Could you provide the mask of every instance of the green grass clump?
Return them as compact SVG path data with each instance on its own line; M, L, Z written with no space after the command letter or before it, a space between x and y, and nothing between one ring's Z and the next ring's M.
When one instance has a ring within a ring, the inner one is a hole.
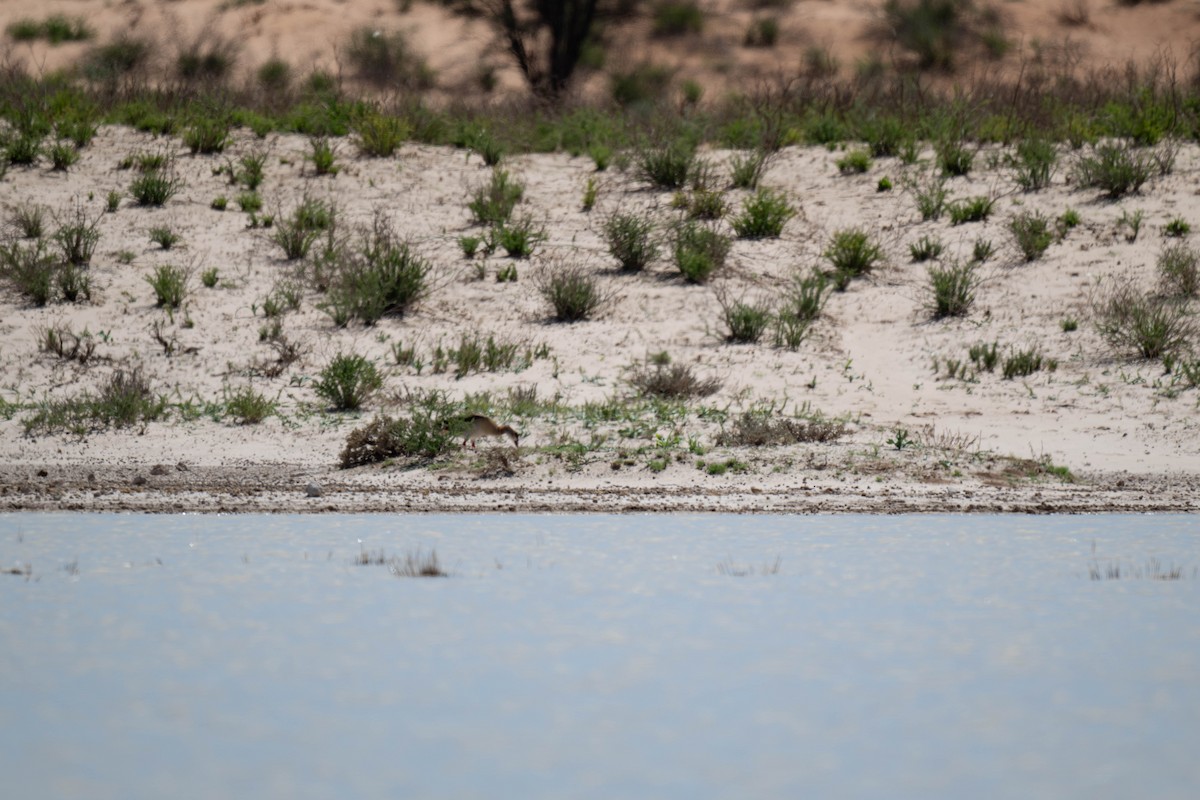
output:
M985 221L991 213L995 200L989 197L977 196L960 201L949 203L947 209L952 225L956 225L973 222Z
M949 71L953 68L955 54L966 33L967 17L970 7L970 0L887 0L883 7L887 28L900 46L914 54L921 69L931 68Z
M510 258L529 258L538 244L545 240L546 236L544 229L533 221L529 216L514 220L510 220L500 225L494 229L494 242L503 249Z
M44 239L39 238L26 242L14 241L0 245L0 277L19 294L35 306L40 307L59 300L70 302L91 298L90 280L85 268L72 264L49 253Z
M478 224L495 226L502 224L510 218L515 207L523 198L525 189L524 184L510 174L507 170L496 168L492 172L489 183L479 186L474 190L472 198L468 203L468 209L471 213L474 221Z
M714 273L724 267L731 245L729 237L705 225L692 221L681 223L676 229L673 253L676 266L687 281L693 283L706 283Z
M12 207L9 211L9 225L18 236L25 239L39 239L43 237L45 230L46 207L39 204L27 201Z
M51 162L52 171L65 172L79 160L79 151L72 142L64 140L57 140L46 150Z
M183 181L175 175L174 170L168 167L163 169L152 169L141 172L133 181L129 188L129 194L139 206L162 207L183 187Z
M170 228L165 226L157 226L149 229L149 238L151 242L158 245L162 250L169 250L181 241L182 237Z
M3 142L4 161L8 164L18 166L30 166L36 163L43 151L43 144L44 136L40 133L29 131L22 131Z
M147 42L125 35L120 35L109 43L95 47L84 59L82 69L84 76L90 81L111 86L121 79L132 75L145 67L151 56L152 48ZM159 127L158 133L167 133Z
M1002 370L1003 378L1009 380L1019 377L1025 377L1043 369L1053 370L1058 366L1054 360L1045 358L1035 347L1023 350L1014 350L1009 356L1004 359Z
M288 217L279 220L272 235L272 241L282 249L287 260L292 261L306 257L312 245L323 232L331 231L336 224L337 214L336 208L332 203L305 195ZM239 197L239 202L244 198Z
M334 142L328 135L312 135L309 140L310 152L308 159L313 165L314 173L318 176L334 176L341 170L336 161L336 148Z
M776 346L794 350L798 348L821 313L831 288L829 280L817 269L806 275L796 277L787 291L783 292L775 317L774 342Z
M767 150L761 148L734 155L730 162L732 188L747 189L757 189L760 180L770 161L770 154Z
M1022 211L1009 222L1009 230L1017 247L1026 262L1032 262L1041 257L1056 238L1049 219L1037 212Z
M779 32L779 23L777 18L767 16L753 18L748 25L743 38L743 46L753 48L770 48L775 46L778 40Z
M1009 163L1014 173L1014 179L1024 192L1036 192L1049 186L1052 179L1058 158L1056 145L1050 140L1038 137L1021 140L1016 146L1014 154L1009 157Z
M94 32L83 17L70 18L62 14L54 14L39 22L30 18L20 19L8 25L6 31L14 41L25 42L44 39L53 46L66 42L86 41L94 36Z
M358 410L371 396L383 386L383 380L374 363L362 355L339 353L321 372L313 388L319 397L329 403L334 411Z
M704 14L695 0L657 0L652 9L653 21L652 34L659 37L672 37L702 32L704 24Z
M724 194L721 190L702 188L693 191L691 195L687 200L687 213L690 218L714 221L722 218L728 209Z
M548 350L536 350L526 347L523 353L519 343L499 341L490 334L485 341L479 334L462 334L457 347L449 348L448 352L442 351L440 345L434 356L434 372L442 372L446 366L452 365L456 380L460 379L473 372L497 372L511 369L519 371L529 367L535 357L539 357Z
M695 147L689 142L679 139L663 146L646 148L639 153L637 159L638 174L644 180L658 188L667 189L677 189L685 185L694 167L695 161Z
M1000 354L999 343L994 341L990 343L979 343L969 348L969 357L977 369L992 373L1000 362Z
M223 152L230 140L229 129L229 122L221 113L203 114L196 117L185 131L183 137L184 143L189 149L192 154L211 154Z
M232 392L226 391L224 401L224 410L226 415L230 417L239 425L257 424L276 412L277 402L246 386Z
M602 234L611 256L617 260L622 270L629 272L641 272L658 256L660 247L654 236L656 226L651 219L634 213L616 212L603 222Z
M836 165L842 174L861 174L866 172L870 169L872 162L870 152L866 150L856 149L848 152L836 161Z
M376 111L370 111L360 116L354 123L355 143L362 154L371 157L391 157L410 135L411 129L407 122L401 118Z
M946 207L948 193L945 187L945 181L943 177L936 174L928 175L924 180L910 179L905 182L906 189L913 194L923 221L930 221L939 219Z
M742 213L731 220L732 227L740 239L779 238L785 223L797 213L783 194L764 189L760 189L744 202Z
M1164 227L1164 235L1173 238L1181 238L1187 236L1190 232L1190 224L1180 217L1175 217L1168 222Z
M1200 293L1200 253L1183 242L1176 242L1164 248L1157 260L1157 268L1164 293L1173 297L1193 297Z
M910 252L913 261L919 263L938 258L944 251L945 247L942 241L934 235L922 235L920 239L909 245Z
M251 191L240 193L235 199L241 211L253 214L261 211L263 203L260 195L257 192Z
M371 24L352 31L343 51L349 68L356 77L370 84L377 89L394 89L421 90L430 88L434 85L435 74L425 61L412 48L405 33L398 31L381 31Z
M930 300L928 304L929 311L934 319L963 316L968 313L974 302L979 280L974 262L952 264L942 267L930 267L928 271Z
M726 328L726 341L736 343L757 343L770 326L773 318L771 306L765 303L754 304L738 300L729 302L722 297L720 303L722 311L722 320Z
M956 138L947 138L939 143L936 148L937 160L943 175L954 177L960 177L968 175L973 168L975 152L967 146L963 140Z
M641 396L669 400L677 400L712 395L721 388L721 380L714 378L699 378L689 365L672 363L665 352L650 362L633 369L629 379L631 385Z
M1157 359L1174 355L1187 349L1196 339L1197 323L1185 304L1142 292L1129 282L1120 282L1110 286L1093 298L1092 307L1095 323L1099 332L1114 347L1133 351L1142 358Z
M1080 156L1074 167L1074 180L1082 187L1102 189L1111 200L1139 190L1153 174L1155 167L1153 155L1124 143L1103 143L1096 146L1090 154Z
M870 273L883 258L883 248L875 243L867 231L857 228L836 231L823 255L832 265L835 288L845 290L851 280Z
M370 229L360 230L358 242L340 253L326 310L338 325L344 325L354 318L367 325L372 325L385 316L402 316L426 296L433 269L432 264L418 253L410 243L401 239L386 219L378 215Z
M190 272L184 268L170 265L161 265L152 273L144 278L154 291L157 306L173 309L178 309L187 295Z
M89 265L100 239L99 218L89 219L85 208L82 203L76 203L73 209L59 226L53 235L53 241L58 247L64 261L73 266L80 267Z
M610 299L610 295L603 290L595 276L582 266L556 263L547 266L534 279L536 288L551 308L552 319L559 322L573 323L590 319Z

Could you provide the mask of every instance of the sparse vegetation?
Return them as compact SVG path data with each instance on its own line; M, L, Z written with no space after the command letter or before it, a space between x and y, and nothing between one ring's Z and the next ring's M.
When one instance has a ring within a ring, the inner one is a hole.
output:
M919 263L938 258L943 252L945 248L943 242L935 236L926 234L916 241L910 244L910 252L913 261Z
M669 399L682 399L709 396L719 390L721 386L720 380L712 377L706 378L698 377L689 365L673 363L664 355L632 370L629 382L641 396Z
M845 423L817 416L806 418L775 417L774 415L748 411L738 417L731 428L723 431L716 437L717 446L757 447L784 446L801 443L826 443L835 441L845 434Z
M153 274L145 276L146 282L150 284L154 292L157 306L172 309L179 309L187 295L190 272L184 268L165 264L157 267Z
M505 169L497 168L492 171L490 182L475 189L467 206L477 224L493 226L502 224L510 218L516 205L520 202L524 195L525 188L523 183L514 177Z
M603 307L612 296L600 286L597 278L584 266L565 262L547 264L533 279L538 291L551 308L552 318L558 322L573 323L589 319Z
M182 179L176 176L171 165L160 169L151 169L143 171L135 177L129 188L129 193L138 205L160 207L166 204L184 185Z
M1110 199L1116 199L1138 190L1154 174L1155 164L1152 154L1126 143L1102 143L1095 146L1090 153L1079 157L1074 168L1074 179L1082 187L1101 189Z
M694 221L689 221L676 226L673 253L676 266L687 281L691 283L705 283L719 270L724 267L731 245L729 237L710 227Z
M412 244L401 239L388 219L378 212L370 228L358 228L356 241L352 245L334 247L328 300L325 309L340 327L355 319L371 326L385 316L402 316L426 296L433 273L433 265L418 253Z
M726 298L722 293L718 297L721 307L721 316L726 329L725 341L736 343L755 343L759 341L770 326L773 318L772 307L767 303L754 303Z
M1014 172L1014 179L1023 191L1030 192L1040 191L1050 185L1057 162L1057 148L1053 142L1044 138L1036 137L1023 140L1017 143L1014 154L1010 157L1009 162Z
M226 390L224 399L225 413L239 425L246 425L257 424L276 412L277 403L249 386L244 386L236 390L230 391Z
M936 220L940 218L946 207L948 193L945 187L945 180L940 175L933 174L926 176L923 180L913 179L906 180L905 188L913 195L923 221Z
M784 226L796 213L783 194L765 189L760 189L745 201L742 213L731 220L731 224L739 238L749 239L776 238L780 236Z
M842 174L861 174L869 171L872 163L871 158L871 154L868 150L855 149L849 151L843 156L837 160L836 165Z
M1017 247L1026 262L1030 262L1039 259L1053 242L1055 237L1049 220L1038 212L1022 211L1011 220L1008 226Z
M377 391L382 387L383 380L374 363L363 356L352 353L338 353L321 372L313 388L317 395L328 403L336 411L349 411L358 409Z
M1193 297L1200 293L1200 253L1182 241L1166 246L1158 257L1157 266L1163 291L1169 296L1178 297Z
M948 203L946 209L949 214L952 226L967 223L985 221L990 214L995 202L993 198L978 196L959 201Z
M675 140L665 145L643 149L638 156L639 176L659 189L677 189L685 185L695 165L695 146L686 140Z
M1008 381L1018 377L1025 377L1043 369L1052 370L1058 365L1051 359L1046 358L1034 347L1026 349L1014 350L1004 359L1002 369L1003 378Z
M833 278L835 287L841 291L847 288L851 280L869 274L883 259L883 248L875 243L869 233L859 227L836 231L823 255L833 267Z
M158 420L166 413L167 405L166 400L155 394L149 380L138 366L129 370L119 369L114 372L95 395L86 392L72 398L46 401L40 404L31 416L24 421L26 435L66 433L78 436L111 427L122 428Z
M928 269L929 280L930 300L928 306L930 313L935 320L950 317L965 316L974 303L976 290L979 283L976 266L972 261L932 267Z
M820 315L828 296L831 287L827 278L817 270L812 270L809 274L796 277L787 291L784 292L776 313L774 337L776 346L794 350L798 348L807 336L810 329Z
M608 247L609 252L618 262L622 270L633 272L641 272L659 255L659 243L654 239L655 225L650 218L633 213L616 212L603 222L603 235Z
M1098 332L1114 347L1132 351L1142 358L1157 359L1185 350L1195 339L1197 331L1195 319L1185 305L1142 292L1133 284L1127 281L1117 281L1100 290L1092 301L1092 310Z

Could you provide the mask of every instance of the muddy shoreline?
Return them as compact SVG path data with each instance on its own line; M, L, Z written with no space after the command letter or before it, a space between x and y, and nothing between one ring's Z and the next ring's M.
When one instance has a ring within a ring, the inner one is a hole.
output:
M182 464L102 468L96 465L12 465L0 467L0 511L184 513L776 513L788 514L1015 513L1171 513L1200 511L1200 481L1191 476L1164 475L1142 476L1103 474L1081 476L1073 483L1035 483L1001 486L974 481L940 484L869 480L865 478L773 481L752 479L721 486L674 485L668 482L654 486L584 479L544 480L532 483L514 479L487 480L451 475L433 476L405 469L348 471L324 470L293 464L248 464L230 467L192 467Z

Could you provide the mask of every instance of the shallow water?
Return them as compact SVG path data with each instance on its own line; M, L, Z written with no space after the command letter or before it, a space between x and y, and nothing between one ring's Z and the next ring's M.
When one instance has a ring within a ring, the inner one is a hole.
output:
M1191 516L998 517L496 516L154 516L0 515L0 567L32 564L32 576L0 575L0 769L6 798L584 797L1191 798L1200 779L1200 519ZM353 561L363 550L397 556L434 548L451 578L407 579ZM1156 570L1183 567L1180 580L1150 579ZM1116 566L1121 579L1090 580Z

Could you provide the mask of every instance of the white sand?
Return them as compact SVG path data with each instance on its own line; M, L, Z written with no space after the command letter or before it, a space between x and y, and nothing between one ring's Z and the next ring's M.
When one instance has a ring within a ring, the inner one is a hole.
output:
M996 149L981 150L970 178L950 180L951 198L993 195L996 209L986 223L922 222L902 177L920 170L883 158L865 176L840 176L835 151L789 148L771 165L763 185L785 192L799 211L778 240L735 241L728 269L707 287L684 284L666 252L644 275L619 275L598 234L602 220L616 209L640 209L665 225L677 218L670 197L621 172L593 173L591 160L560 155L512 156L506 164L528 187L518 211L544 225L548 238L532 261L463 260L457 239L483 230L471 225L466 199L490 174L474 154L409 144L393 159L362 159L350 141L338 142L340 175L314 178L303 136L271 136L262 143L243 130L225 156L192 157L179 142L106 126L68 174L12 167L0 185L0 203L38 203L62 216L78 201L99 222L100 244L92 266L93 302L33 309L8 290L0 298L0 398L21 408L0 424L0 507L353 509L598 508L852 510L1198 508L1197 390L1174 385L1158 362L1138 361L1105 345L1090 320L1089 297L1106 281L1126 275L1152 287L1165 224L1177 215L1200 227L1196 185L1200 147L1182 147L1174 172L1115 204L1065 182L1074 155L1066 152L1051 189L1022 195ZM260 336L263 300L293 271L266 230L251 230L233 201L239 191L214 169L263 145L270 150L262 194L268 212L287 214L304 194L335 202L344 225L367 224L379 210L435 265L436 288L414 313L369 327L334 328L312 289L282 323L287 336L303 345L306 355L277 379L251 378L248 367L273 355ZM535 387L540 399L556 398L577 411L513 422L523 429L521 453L497 473L499 441L488 442L440 470L371 467L342 472L335 467L347 433L381 410L403 415L405 393L441 389L456 398L487 391L498 401L518 387ZM809 339L797 351L722 342L718 297L771 298L797 274L818 266L833 231L854 225L871 230L885 247L888 265L833 297ZM180 415L134 430L30 438L22 425L38 402L96 389L118 366L140 365L172 402L213 403L246 384L279 401L279 414L254 427ZM584 403L631 395L629 369L659 351L724 384L715 396L694 402L688 418L588 427L578 410ZM926 234L944 239L951 257L965 259L980 237L997 245L972 312L962 319L932 322L926 310L927 267L910 261L908 245ZM722 422L708 410L765 408L784 416L815 413L848 421L849 434L835 444L713 450ZM573 325L551 324L532 277L555 263L583 263L618 297L597 319ZM311 383L335 353L352 351L372 358L386 373L386 388L361 415L325 413ZM431 372L433 348L455 346L465 331L550 350L527 370L455 377ZM102 213L107 193L126 189L135 174L116 165L137 151L172 152L186 187L162 209L138 209L127 197L116 214ZM968 346L995 340L1004 349L1037 347L1058 369L1011 381L985 372L968 381L946 378L945 360L967 361ZM1056 217L1071 206L1084 221L1035 263L1022 264L1006 225L1020 209ZM162 263L193 268L187 308L170 316L157 308L145 276ZM44 328L62 324L97 337L99 358L83 368L41 351ZM264 29L247 39L250 50L286 36L300 10L270 1L226 12L221 19L257 15ZM5 16L87 12L98 5L81 2L6 3ZM208 14L214 2L140 5L150 26L154 13ZM148 228L166 225L182 235L183 246L165 253L149 242ZM313 2L306 9L342 14L349 30L368 5ZM394 364L392 345L415 346L426 364L421 372ZM664 471L652 471L657 436L677 440ZM1131 243L1117 220L1140 210L1145 216L1140 236ZM579 204L588 178L600 182L599 203L589 214ZM750 468L712 476L700 465L733 458ZM179 349L169 358L150 333L157 320ZM897 451L886 443L899 428L922 446ZM557 444L600 442L582 457L567 458ZM1037 464L1069 467L1078 481L1064 484ZM496 283L496 270L514 262L520 275L516 283ZM219 269L219 287L202 288L198 274L209 266ZM702 156L726 175L729 152L705 151ZM323 498L303 498L304 486L313 479L324 486ZM730 208L739 211L746 192L730 191ZM893 192L875 191L884 174L897 184ZM219 194L230 198L229 211L209 208ZM116 30L113 18L96 16L97 28ZM1077 332L1062 332L1067 317L1081 321ZM155 464L170 465L169 475L150 475ZM826 3L796 3L796 14ZM436 11L418 3L413 19Z

